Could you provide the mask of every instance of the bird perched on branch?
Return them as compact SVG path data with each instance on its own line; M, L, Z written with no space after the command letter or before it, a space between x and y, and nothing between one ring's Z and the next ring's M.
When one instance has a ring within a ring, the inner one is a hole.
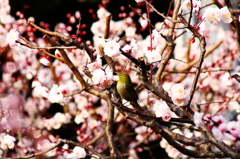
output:
M138 110L142 110L138 103L138 97L137 93L134 88L134 86L129 75L127 73L123 72L119 72L117 73L118 75L117 90L122 99L124 99L130 102L130 103L134 108Z

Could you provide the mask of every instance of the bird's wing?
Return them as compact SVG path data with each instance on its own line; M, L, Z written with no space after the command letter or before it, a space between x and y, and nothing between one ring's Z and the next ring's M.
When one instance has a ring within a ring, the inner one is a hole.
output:
M138 96L133 86L134 85L128 85L125 83L124 82L124 86L126 90L129 90L127 91L132 93L128 93L137 101L138 100Z

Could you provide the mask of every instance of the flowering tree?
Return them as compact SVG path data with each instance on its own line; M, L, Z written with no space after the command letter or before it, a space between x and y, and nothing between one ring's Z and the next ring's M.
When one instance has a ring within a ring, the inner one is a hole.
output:
M1 122L0 133L0 156L4 158L30 158L34 157L65 158L84 158L88 156L92 158L139 158L138 154L146 149L151 153L151 147L146 146L152 141L158 141L171 158L219 158L223 157L240 158L240 129L239 84L240 78L238 74L240 69L237 65L240 40L240 29L237 11L233 9L229 0L222 1L214 0L209 4L202 5L200 0L176 0L173 11L166 15L159 13L150 2L143 0L136 1L138 7L132 9L130 13L118 14L123 20L115 21L111 19L111 14L107 10L107 1L103 1L97 13L98 20L92 24L91 29L93 36L93 41L81 41L81 35L85 34L83 24L78 24L77 19L81 19L80 11L69 17L70 26L63 23L56 24L55 31L49 31L49 26L42 22L40 26L35 24L33 17L26 19L22 13L17 13L19 19L15 19L9 14L10 8L7 0L0 3L1 14L0 19L1 46L0 53L1 60L0 103ZM142 110L134 110L128 101L121 100L116 88L116 79L113 73L125 71L130 75L133 83L137 84L136 88ZM162 23L151 24L150 12L155 12L165 19ZM149 30L149 34L146 38L140 34L145 30ZM76 35L69 34L73 31L72 24L76 24ZM138 6L146 6L146 13L140 10ZM133 22L133 16L139 16L139 22ZM44 36L40 38L35 35L40 31ZM122 12L126 9L121 7Z

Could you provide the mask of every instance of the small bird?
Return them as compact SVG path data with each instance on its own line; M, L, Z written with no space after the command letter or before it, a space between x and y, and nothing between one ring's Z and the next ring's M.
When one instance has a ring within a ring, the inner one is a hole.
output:
M134 88L134 86L129 75L127 73L123 72L119 72L117 73L118 75L118 79L119 77L117 84L117 90L122 99L124 99L130 102L130 103L134 108L138 110L142 110L138 103L138 96Z

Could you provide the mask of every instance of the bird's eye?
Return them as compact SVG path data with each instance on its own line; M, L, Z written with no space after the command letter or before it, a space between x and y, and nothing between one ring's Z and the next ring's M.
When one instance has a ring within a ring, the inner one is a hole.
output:
M120 77L123 75L119 74L119 78Z

